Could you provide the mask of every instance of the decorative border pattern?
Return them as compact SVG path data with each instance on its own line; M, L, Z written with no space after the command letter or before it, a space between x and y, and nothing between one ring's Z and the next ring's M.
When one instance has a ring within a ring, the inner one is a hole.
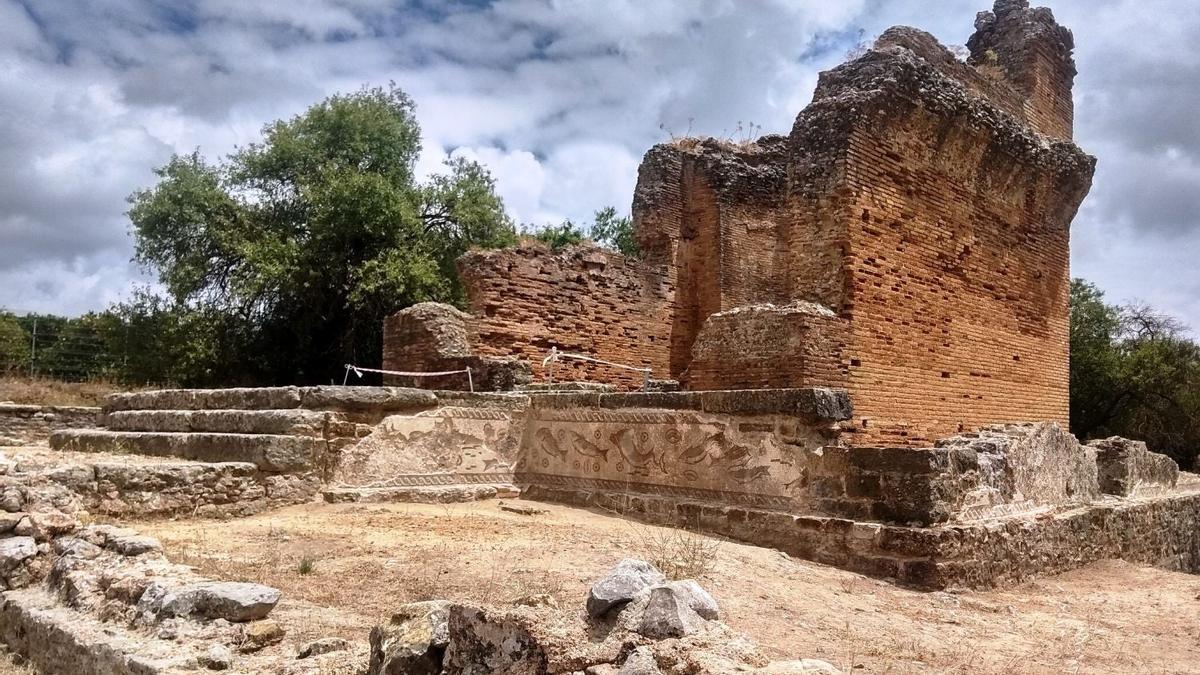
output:
M596 478L588 478L531 472L517 472L514 477L520 485L533 484L551 487L561 487L620 493L637 493L658 497L663 497L776 509L795 509L797 505L796 501L788 497L729 491L722 491L655 483L630 482Z
M417 418L435 418L442 417L458 419L513 421L514 415L513 411L484 408L479 408L452 406L448 406L431 410L421 411L412 417Z
M441 473L437 474L411 474L396 476L387 480L385 484L380 484L364 486L340 486L342 487L369 488L440 486L466 484L474 484L513 483L515 479L514 473Z
M590 409L580 408L564 409L538 408L533 416L534 421L553 422L644 424L714 424L717 420L707 419L693 412L660 412Z

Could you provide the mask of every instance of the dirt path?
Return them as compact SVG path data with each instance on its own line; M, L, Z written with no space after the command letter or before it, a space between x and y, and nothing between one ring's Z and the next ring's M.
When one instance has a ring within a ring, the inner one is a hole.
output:
M1061 673L1192 673L1200 671L1200 577L1109 561L1005 591L950 593L920 593L843 571L795 559L771 550L635 524L614 516L561 506L536 504L546 512L531 516L505 512L492 501L457 505L304 505L240 520L139 523L135 526L161 539L171 557L217 577L260 581L283 589L286 598L277 611L297 641L335 635L364 641L371 625L404 602L435 597L505 603L526 594L551 593L565 607L578 606L590 582L622 556L668 559L691 568L719 601L728 624L751 635L777 658L820 658L856 672Z

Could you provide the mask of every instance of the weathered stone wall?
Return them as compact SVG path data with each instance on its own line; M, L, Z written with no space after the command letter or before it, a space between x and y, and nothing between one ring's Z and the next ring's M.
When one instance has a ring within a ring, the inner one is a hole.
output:
M46 440L55 429L92 427L96 425L100 415L100 409L91 407L19 405L20 404L0 404L0 437L28 443Z
M806 477L822 459L823 448L836 441L836 422L851 414L844 392L823 389L763 390L752 394L737 392L682 392L671 394L547 394L530 397L516 470L519 483L617 492L658 493L685 500L698 500L804 512L815 509Z
M541 382L547 375L541 364L552 347L637 367L650 367L657 378L669 373L668 350L670 339L673 288L665 270L596 247L578 246L554 252L539 244L526 244L512 249L472 252L459 259L459 276L466 290L474 320L470 326L475 354L490 357L517 357L532 363L535 377ZM564 360L558 363L554 372L557 380L594 380L641 388L644 378L635 372L590 363Z

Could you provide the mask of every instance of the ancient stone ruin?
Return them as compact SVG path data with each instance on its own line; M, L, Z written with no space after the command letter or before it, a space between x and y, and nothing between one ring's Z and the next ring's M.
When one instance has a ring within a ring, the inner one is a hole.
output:
M918 444L983 425L1019 421L1068 421L1067 311L1069 224L1089 189L1095 160L1072 143L1073 37L1048 11L1005 0L979 17L964 63L928 34L911 28L888 29L864 56L822 74L813 99L786 136L770 135L746 144L688 137L653 147L644 157L632 205L641 260L586 246L555 253L537 246L471 253L458 262L471 313L457 316L456 352L483 358L520 358L538 371L550 347L652 369L655 377L676 379L692 390L821 386L847 388L856 412L843 428L853 444ZM413 308L387 323L385 369L438 370L436 330L420 341L410 326L427 321L427 310ZM572 378L640 387L638 375L587 363L559 367Z
M1068 226L1090 186L1094 160L1072 143L1072 36L1046 11L1021 0L997 0L993 11L980 13L965 63L920 30L891 28L865 54L822 75L813 100L789 133L746 143L688 138L653 147L643 161L634 200L639 259L584 245L555 252L538 245L469 253L458 261L470 311L432 304L414 305L387 320L384 370L444 374L431 378L392 374L389 386L154 391L113 395L100 410L0 408L0 431L18 445L49 436L49 450L0 463L0 578L9 590L0 604L0 639L47 671L153 673L193 667L251 669L279 657L279 630L266 617L279 594L270 587L220 584L167 561L153 540L76 517L236 517L305 502L446 502L506 497L597 507L633 519L708 532L919 588L985 588L1112 558L1200 572L1200 479L1138 443L1117 437L1083 444L1068 433ZM440 602L406 606L371 634L371 673L494 673L826 672L820 662L773 663L722 624L713 599L694 582L668 582L643 562L625 561L593 587L584 614L530 605L501 609ZM338 661L343 644L309 644L287 673ZM648 374L593 361L542 362L552 349L649 370Z

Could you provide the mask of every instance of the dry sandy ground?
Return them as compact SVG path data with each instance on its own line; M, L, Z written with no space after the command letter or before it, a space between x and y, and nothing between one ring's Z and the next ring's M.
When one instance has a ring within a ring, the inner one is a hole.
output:
M536 504L546 512L524 516L501 510L496 501L450 505L304 505L241 520L138 523L139 528L160 538L173 559L197 566L211 576L272 584L286 593L276 613L297 641L335 635L364 641L371 625L404 602L435 597L500 603L533 593L553 593L563 607L581 607L588 584L622 556L681 557L703 569L700 580L720 602L728 624L750 635L778 658L820 658L855 672L1058 673L1184 673L1200 671L1200 577L1109 561L1009 590L950 594L918 592L836 569L790 558L776 551L635 524L611 515L561 506Z

